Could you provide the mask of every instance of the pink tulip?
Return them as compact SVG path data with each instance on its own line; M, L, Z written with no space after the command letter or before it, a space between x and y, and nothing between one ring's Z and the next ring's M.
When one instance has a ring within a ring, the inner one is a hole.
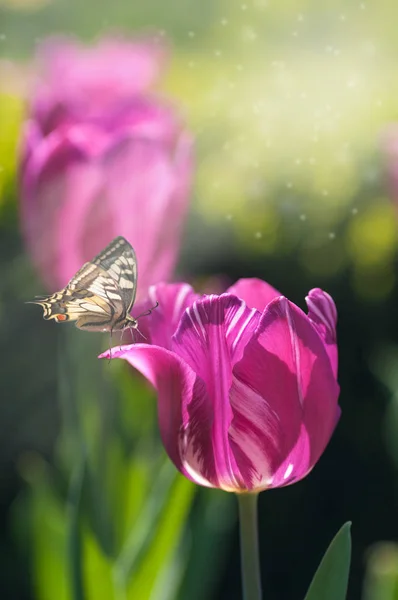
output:
M87 50L70 41L53 41L40 52L45 72L33 98L30 118L26 124L22 141L21 176L22 224L28 248L42 276L51 291L61 288L86 261L90 260L116 236L123 235L135 248L139 265L138 296L145 296L149 285L170 278L177 259L182 229L187 210L192 168L192 145L190 137L171 108L148 93L147 88L157 76L164 62L164 51L157 42L148 40L136 42L106 40Z
M309 473L323 452L339 419L337 372L336 326L337 312L332 298L320 289L311 290L307 298L308 315L266 283L255 279L241 279L224 294L198 297L188 284L162 284L150 288L148 306L158 300L160 305L151 315L140 320L139 325L151 344L136 344L111 349L111 358L122 357L140 371L157 389L160 432L167 452L178 469L196 484L237 492L254 492L295 483Z
M84 121L97 117L101 119L115 109L117 113L124 102L127 108L133 98L140 98L159 77L165 65L166 59L165 47L155 38L131 41L126 39L102 39L93 47L84 47L74 40L67 38L50 38L39 47L38 57L43 77L37 88L33 103L34 119L39 122L43 132L48 133L65 121L78 118Z

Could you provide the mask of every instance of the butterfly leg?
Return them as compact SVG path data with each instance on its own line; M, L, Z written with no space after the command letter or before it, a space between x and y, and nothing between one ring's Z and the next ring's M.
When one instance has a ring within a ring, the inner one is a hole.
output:
M123 336L125 331L127 327L125 326L124 326L121 332L120 343L120 348L119 348L121 351L122 340L123 342Z
M143 339L147 341L147 339L144 335L138 328L137 326L135 329L140 335L141 335Z

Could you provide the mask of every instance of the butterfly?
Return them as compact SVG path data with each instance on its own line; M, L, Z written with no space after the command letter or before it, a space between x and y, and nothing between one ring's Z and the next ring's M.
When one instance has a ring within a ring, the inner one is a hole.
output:
M40 305L43 309L43 319L48 320L54 319L57 323L69 321L74 321L77 328L89 331L113 332L138 327L138 318L150 314L158 304L135 319L129 314L135 300L137 287L137 261L134 249L126 239L120 236L115 239L91 261L86 263L82 267L62 290L49 296L38 296L31 303Z

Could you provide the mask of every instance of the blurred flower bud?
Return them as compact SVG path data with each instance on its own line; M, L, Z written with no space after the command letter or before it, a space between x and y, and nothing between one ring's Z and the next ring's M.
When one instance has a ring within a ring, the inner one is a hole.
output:
M78 269L117 236L122 235L135 247L140 272L138 294L144 293L150 284L170 278L177 259L182 228L187 211L192 169L192 141L173 109L149 94L148 87L158 76L164 64L165 50L156 40L145 39L140 41L103 40L94 48L85 48L69 40L53 40L44 44L39 53L43 74L32 98L29 118L25 124L20 165L22 226L29 251L45 282L51 290L63 287Z

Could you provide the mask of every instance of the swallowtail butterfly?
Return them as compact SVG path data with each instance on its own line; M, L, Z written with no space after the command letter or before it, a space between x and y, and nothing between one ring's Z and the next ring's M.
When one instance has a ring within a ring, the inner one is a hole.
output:
M137 262L134 249L124 237L117 237L99 254L90 262L85 263L82 267L62 290L49 296L38 296L32 303L40 305L43 309L43 319L48 320L53 319L57 322L75 321L76 327L83 330L107 332L119 331L128 328L138 328L137 318L151 313L152 309L136 318L129 314L135 300L137 285Z

